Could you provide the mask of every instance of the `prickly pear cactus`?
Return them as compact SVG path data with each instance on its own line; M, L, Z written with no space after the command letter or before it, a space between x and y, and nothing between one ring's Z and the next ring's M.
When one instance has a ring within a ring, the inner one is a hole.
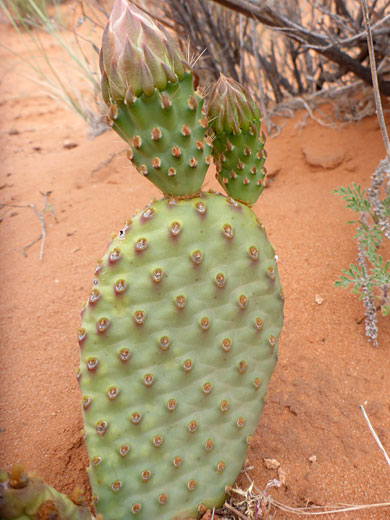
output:
M89 508L85 505L81 496L77 489L72 498L73 501L64 495L35 477L27 476L20 466L15 466L9 475L6 471L0 471L0 519L6 520L92 520L92 516Z
M102 58L104 92L113 128L132 145L131 157L142 174L139 163L159 159L165 170L157 174L146 174L166 195L163 199L152 203L126 223L97 266L93 289L83 310L79 341L81 352L80 380L87 447L90 460L89 472L97 511L107 520L138 519L181 520L195 518L206 509L223 504L227 485L231 487L239 472L262 410L267 386L277 359L278 338L282 325L283 297L273 250L259 221L245 202L247 190L239 197L233 192L229 198L213 192L199 192L208 161L199 156L198 168L186 169L187 150L190 155L210 145L210 135L218 131L210 124L207 136L199 131L199 121L187 112L195 96L190 72L181 75L175 65L179 55L177 49L165 55L166 37L150 19L124 0L117 0L104 36ZM230 101L224 109L222 95L220 109L246 114L246 118L235 118L234 135L243 138L244 146L259 148L259 117L253 112L250 98L241 102L228 93ZM132 34L136 34L132 58L121 58ZM164 133L169 127L172 132L160 150L155 129ZM219 141L232 140L228 126L217 133ZM131 86L126 78L132 78L141 70L141 87ZM166 116L167 107L157 100L170 99L173 120ZM168 67L175 76L161 82L160 73ZM254 143L245 135L252 125L256 128ZM153 80L153 86L142 87L142 74ZM220 150L214 149L214 161L223 161ZM213 110L218 111L217 95L213 95ZM154 48L155 62L150 59L149 46ZM182 150L179 158L171 152L173 148ZM186 154L185 164L175 162ZM169 175L169 168L174 168L177 175ZM233 84L226 82L226 88L231 89ZM169 96L174 90L181 95ZM147 110L150 101L154 109Z

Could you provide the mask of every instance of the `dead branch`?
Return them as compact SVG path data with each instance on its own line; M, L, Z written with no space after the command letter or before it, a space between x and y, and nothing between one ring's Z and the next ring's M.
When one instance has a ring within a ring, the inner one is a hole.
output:
M266 126L268 133L270 133L272 128L270 120L268 114L265 101L263 85L261 75L261 71L260 64L259 55L257 47L257 40L256 25L255 20L251 20L252 26L252 40L253 54L255 58L256 67L257 75L257 83L258 87L260 104L261 112L263 116Z
M330 37L303 26L299 23L291 20L286 17L278 11L274 10L267 2L263 3L255 3L251 0L211 0L214 2L231 9L250 18L254 18L265 25L281 32L287 37L299 43L309 44L311 48L346 71L350 72L368 84L372 84L371 73L369 67L364 66L361 62L349 54L341 50L337 40L332 41ZM385 80L383 77L378 77L378 83L380 92L386 96L390 96L390 81Z
M100 163L92 169L90 173L91 175L103 169L107 166L118 156L122 155L123 153L129 149L126 147L121 150L117 152L111 153L108 158Z
M271 510L278 510L297 515L308 516L322 516L334 514L380 508L390 508L390 502L356 505L350 505L342 504L318 506L296 507L289 506L275 499L270 495L268 490L273 487L280 487L280 482L276 480L269 481L263 491L258 489L249 475L246 472L245 474L250 484L248 489L244 490L237 488L233 489L233 493L237 495L233 502L235 507L243 504L248 512L249 510L253 516L260 506L264 505L268 514Z
M239 518L243 520L249 520L249 519L246 515L242 514L239 510L231 505L227 502L224 503L224 508L225 508L232 512Z
M364 20L367 36L368 48L369 52L372 81L374 92L377 116L380 127L385 148L388 162L390 165L390 144L385 122L380 95L380 88L376 64L371 25L370 24L367 0L360 0L363 13Z
M22 248L22 254L27 258L26 250L39 241L41 241L40 254L40 260L44 259L43 258L43 253L46 236L46 230L44 218L45 213L47 209L48 203L48 198L52 192L50 191L41 194L44 198L43 206L41 212L38 211L36 207L33 203L25 204L21 205L15 204L0 203L0 208L6 207L11 208L31 208L40 221L41 227L41 234L36 238L28 244ZM54 212L50 209L51 212L55 218Z
M365 410L363 405L360 405L360 408L367 423L371 433L373 436L377 444L384 456L386 461L390 467L390 458L384 448L382 443L381 442L372 425Z
M268 119L281 111L290 116L294 110L304 107L311 118L314 110L321 103L331 100L334 107L333 119L345 121L356 121L374 113L372 95L365 76L365 82L356 78L348 68L328 59L318 51L337 49L347 54L369 72L368 59L369 55L362 10L350 0L304 0L309 8L303 18L301 2L296 0L261 4L252 0L223 0L191 2L184 0L167 0L155 8L160 19L168 20L177 34L189 61L196 65L196 71L205 85L215 82L221 71L237 80L245 75L246 85L261 107L268 130L276 134L281 129ZM388 78L390 71L390 25L389 0L371 1L373 44L381 79ZM277 9L279 18L285 25L270 27L261 23L253 14L249 17L224 7L229 2L260 11L267 17ZM190 58L188 37L198 58ZM314 35L318 44L313 44L309 35ZM353 93L352 97L347 97L347 91ZM296 38L289 37L293 31Z

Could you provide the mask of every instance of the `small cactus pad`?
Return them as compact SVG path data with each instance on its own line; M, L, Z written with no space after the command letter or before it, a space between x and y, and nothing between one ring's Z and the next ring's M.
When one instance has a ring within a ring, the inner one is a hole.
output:
M202 112L202 106L203 100L193 91L192 80L192 74L187 73L184 80L169 84L162 94L158 89L150 96L143 96L115 105L115 112L112 116L112 127L130 146L129 157L139 172L161 189L165 194L180 195L189 195L199 191L211 160L211 147L204 138L208 120Z
M217 180L228 194L238 200L250 205L256 202L264 188L263 182L266 172L264 165L266 154L264 149L265 135L260 132L261 123L259 111L247 90L238 83L222 75L211 92L207 115L210 122L209 133L213 140L213 156L217 172Z
M75 493L74 501L38 479L33 477L27 476L19 466L15 466L9 475L6 471L0 471L0 520L92 520L92 516L89 509L83 502L79 493Z
M211 148L204 139L208 121L202 109L203 101L198 90L194 92L192 71L163 27L155 22L143 11L127 0L116 0L103 35L100 60L102 96L108 107L108 121L113 128L130 146L129 156L139 172L146 177L166 194L179 196L196 194L200 189L211 159Z
M264 397L277 357L278 339L282 324L283 299L273 250L259 221L247 206L215 193L203 194L188 201L169 197L149 205L129 221L110 245L102 261L98 263L93 288L83 311L79 337L81 364L80 381L87 447L90 461L89 474L98 512L107 520L152 519L166 520L196 518L199 511L221 505L225 496L225 487L233 485L245 458L250 437L256 428L264 403Z

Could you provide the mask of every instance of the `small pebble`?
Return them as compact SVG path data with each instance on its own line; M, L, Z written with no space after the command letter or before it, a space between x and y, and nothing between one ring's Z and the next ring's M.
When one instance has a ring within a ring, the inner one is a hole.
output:
M262 459L264 460L264 464L267 469L278 469L280 465L280 463L275 459Z
M68 150L75 148L79 146L78 143L73 142L69 140L65 140L63 144L63 148L64 148Z
M312 463L314 463L318 460L317 459L316 455L313 455L309 457L309 461Z
M281 484L285 486L286 486L286 474L284 470L280 467L278 469L278 478Z

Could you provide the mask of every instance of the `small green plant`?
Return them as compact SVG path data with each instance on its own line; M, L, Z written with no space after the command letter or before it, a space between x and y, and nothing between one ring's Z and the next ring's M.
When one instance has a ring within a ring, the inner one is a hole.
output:
M378 346L377 312L380 311L385 316L390 313L390 260L384 260L381 253L385 251L383 242L384 238L390 239L390 143L384 118L380 95L374 48L367 0L360 0L366 31L374 96L377 116L380 127L386 155L385 159L381 161L371 176L370 187L366 190L362 190L361 186L354 183L348 188L339 187L335 192L345 200L348 208L360 214L360 219L351 222L359 225L355 236L358 242L358 256L356 264L350 264L349 268L343 270L341 275L334 285L346 288L352 284L352 292L359 294L363 302L365 313L365 330L367 336L374 346Z
M370 187L364 191L361 186L354 183L350 186L337 188L334 192L342 197L346 203L346 207L359 214L361 218L348 222L358 226L355 234L358 244L358 255L356 264L350 264L347 269L343 269L339 279L335 282L335 286L350 287L353 293L358 293L364 305L366 320L366 334L370 339L374 346L378 346L377 312L380 311L385 316L390 313L390 260L383 259L383 242L385 238L390 239L390 164L386 159L381 161L372 176Z

